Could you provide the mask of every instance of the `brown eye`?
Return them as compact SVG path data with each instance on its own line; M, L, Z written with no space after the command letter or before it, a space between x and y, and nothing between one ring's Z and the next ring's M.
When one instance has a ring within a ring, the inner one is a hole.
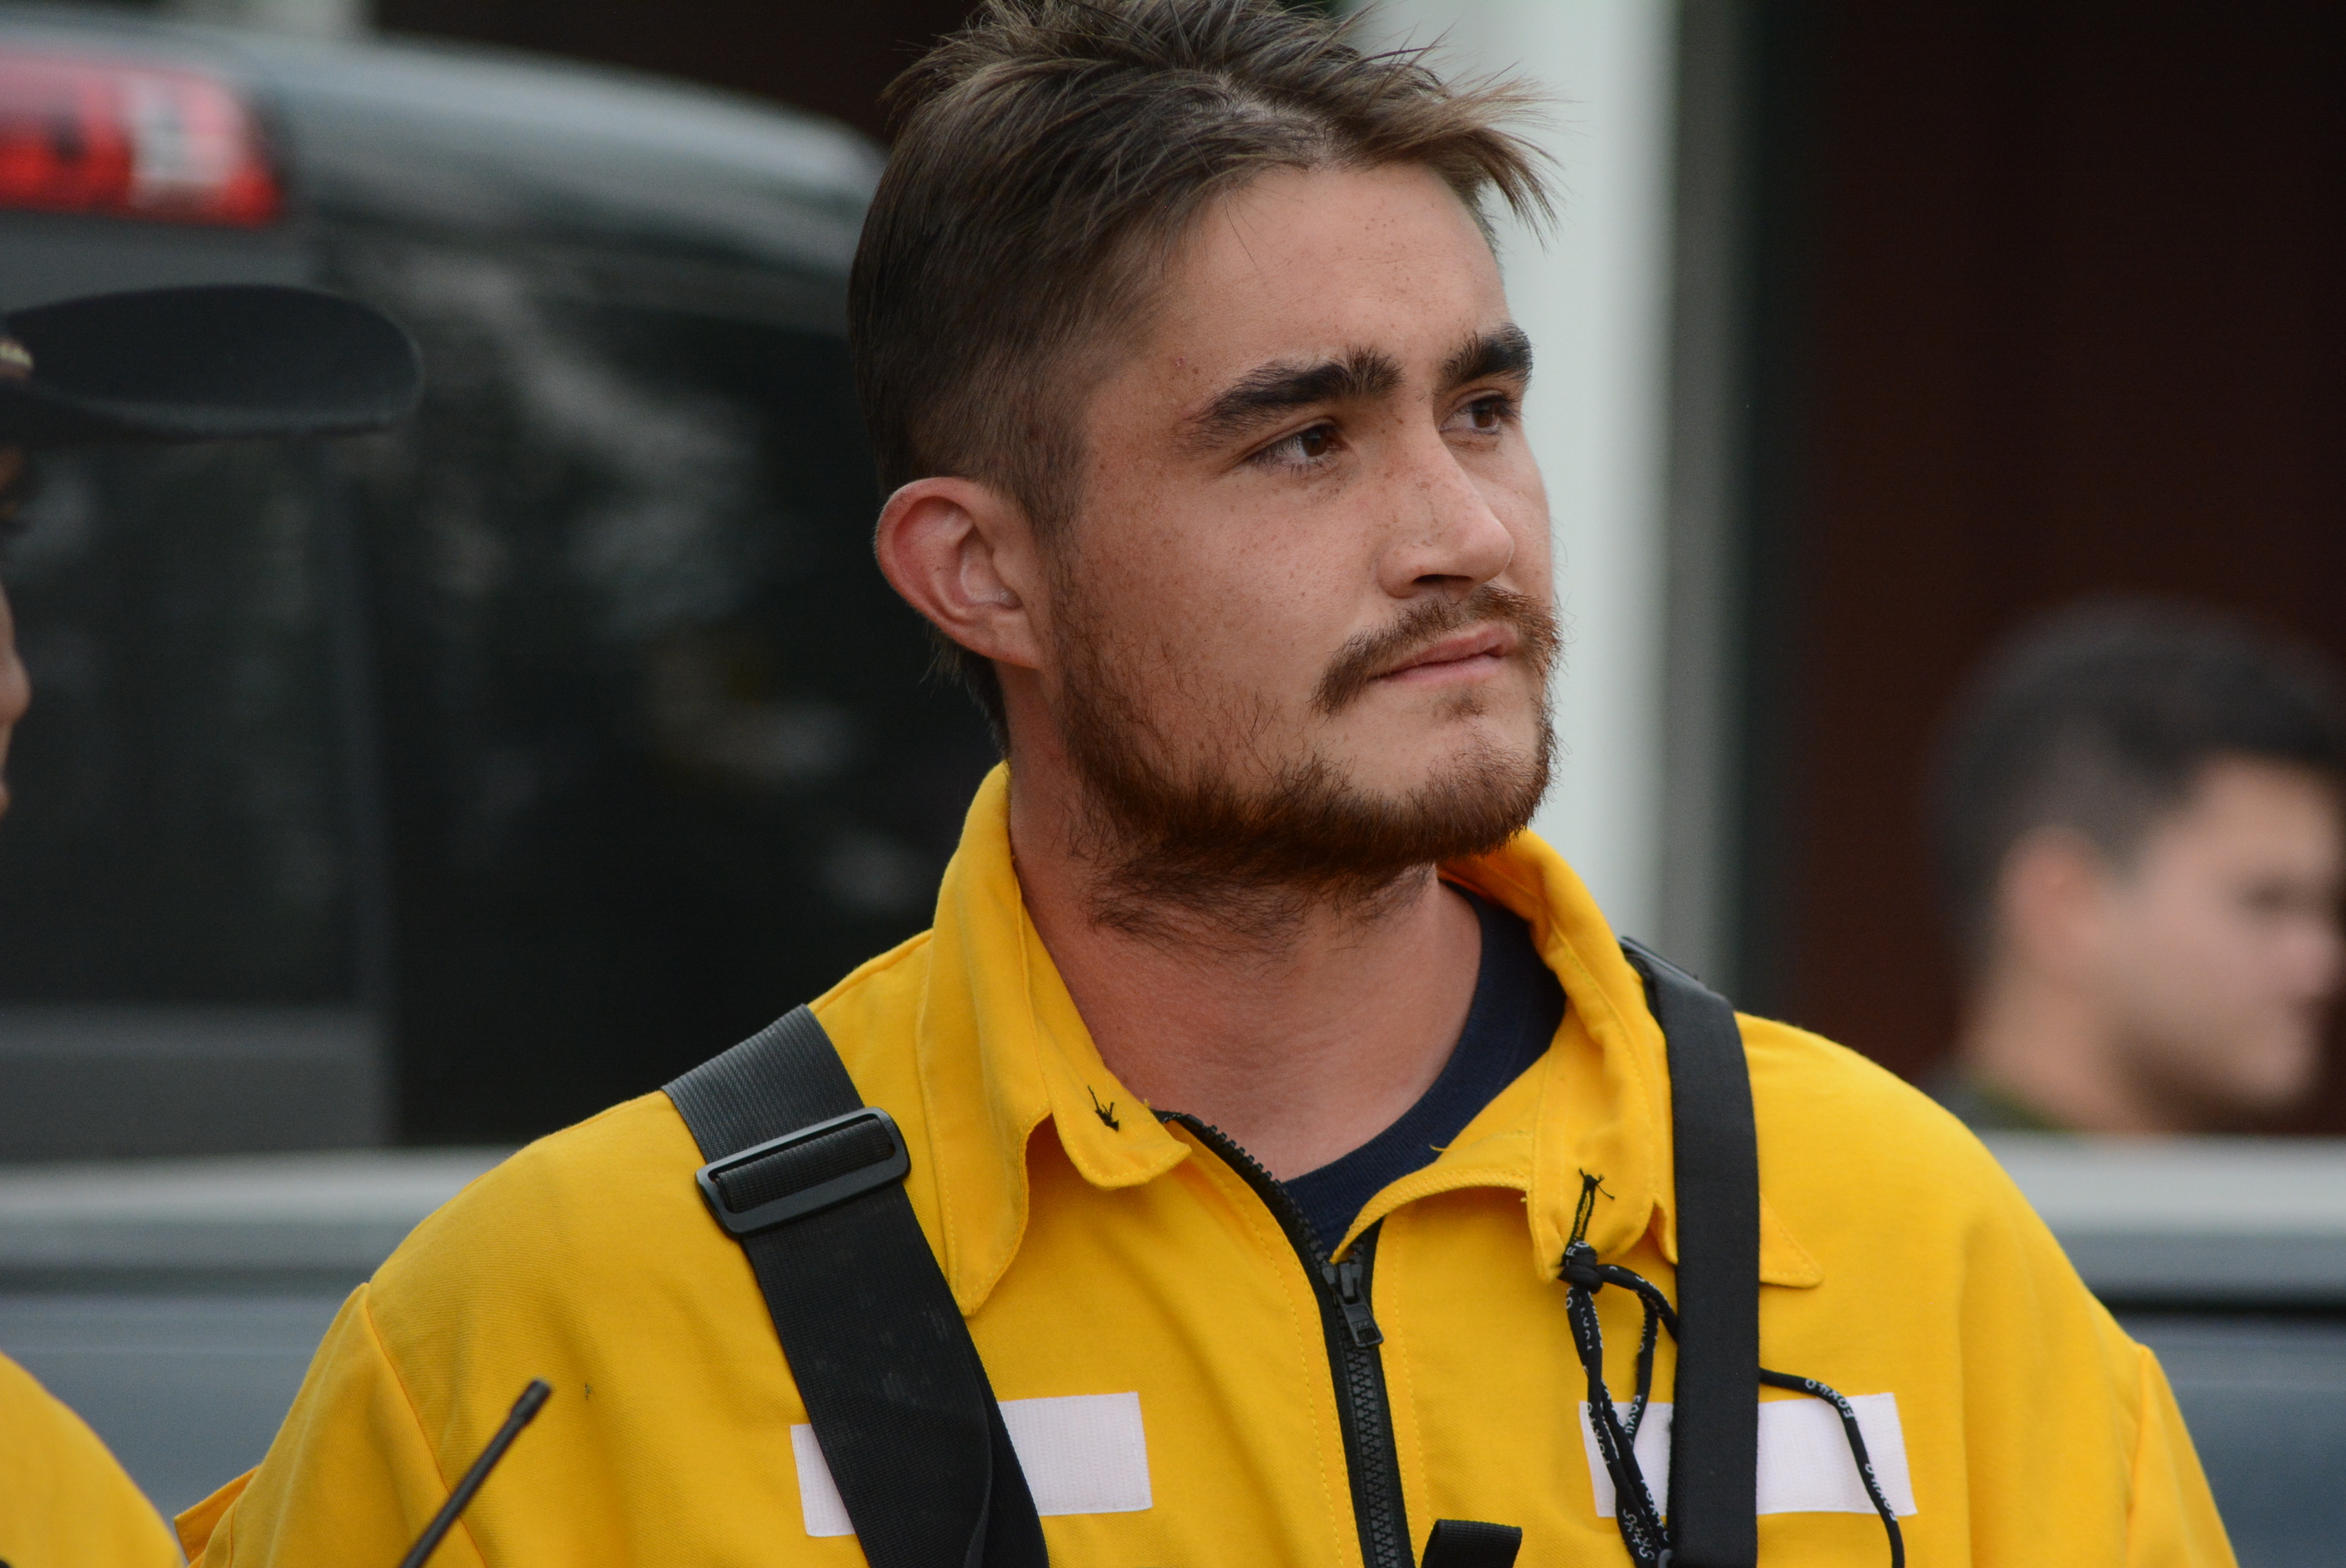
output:
M1282 437L1250 458L1248 462L1268 469L1299 473L1315 470L1334 457L1340 442L1334 425L1322 423Z
M1504 411L1503 403L1498 399L1484 399L1471 404L1469 408L1471 426L1478 432L1490 433L1497 431L1504 423Z

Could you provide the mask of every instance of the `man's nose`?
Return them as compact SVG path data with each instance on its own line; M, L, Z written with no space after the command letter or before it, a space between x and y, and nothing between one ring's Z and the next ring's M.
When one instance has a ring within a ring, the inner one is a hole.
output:
M1437 431L1415 434L1398 450L1389 482L1390 539L1380 564L1381 585L1395 598L1413 598L1432 589L1457 598L1498 576L1513 561L1517 545L1513 535Z

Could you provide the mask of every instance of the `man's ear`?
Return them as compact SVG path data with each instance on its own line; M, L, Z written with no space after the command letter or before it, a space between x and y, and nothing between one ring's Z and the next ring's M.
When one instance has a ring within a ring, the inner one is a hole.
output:
M873 547L882 571L897 592L954 642L987 659L1032 668L1039 666L1041 641L1029 602L1040 581L1034 530L1024 508L994 487L958 477L932 477L907 484L890 496L878 522Z
M2096 968L2107 942L2114 889L2114 871L2099 848L2075 829L2045 825L2023 835L2007 854L1999 879L1997 903L2004 944L2039 968L2072 979L2081 979Z

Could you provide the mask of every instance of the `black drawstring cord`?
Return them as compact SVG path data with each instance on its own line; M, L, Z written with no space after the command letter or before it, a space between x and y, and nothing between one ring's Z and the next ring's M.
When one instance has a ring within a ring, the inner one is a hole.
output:
M1864 1441L1858 1419L1851 1401L1830 1386L1805 1377L1774 1371L1762 1368L1758 1374L1762 1384L1809 1395L1827 1401L1837 1410L1859 1473L1871 1502L1885 1526L1890 1543L1892 1568L1903 1568L1904 1559L1902 1531L1893 1510L1880 1485Z
M1616 1522L1636 1568L1669 1568L1673 1556L1663 1521L1634 1453L1634 1440L1648 1406L1658 1328L1667 1326L1674 1340L1679 1337L1676 1313L1659 1289L1630 1269L1603 1263L1585 1238L1602 1179L1582 1172L1583 1189L1558 1274L1567 1286L1567 1316L1588 1385L1587 1403L1599 1451L1614 1485ZM1604 1380L1603 1343L1593 1295L1608 1283L1636 1293L1644 1309L1634 1396L1626 1420L1617 1411ZM1873 1471L1853 1406L1835 1390L1813 1380L1761 1369L1760 1383L1822 1399L1837 1410L1864 1489L1888 1532L1892 1568L1904 1568L1902 1532Z
M1614 1486L1616 1523L1636 1568L1667 1568L1672 1558L1661 1516L1634 1453L1634 1441L1647 1406L1658 1312L1647 1301L1638 1363L1638 1386L1626 1421L1617 1410L1605 1381L1603 1342L1592 1296L1618 1270L1589 1261L1595 1255L1585 1242L1576 1242L1566 1251L1562 1273L1568 1285L1567 1315L1587 1383L1587 1409L1599 1451Z
M1658 1323L1667 1317L1676 1338L1675 1314L1659 1292L1632 1271L1601 1263L1585 1237L1602 1179L1585 1173L1573 1230L1558 1272L1567 1285L1567 1317L1586 1380L1589 1417L1599 1451L1614 1487L1616 1525L1636 1568L1668 1568L1673 1557L1660 1512L1636 1458L1633 1442L1648 1404ZM1594 1304L1594 1293L1608 1283L1625 1286L1639 1297L1645 1312L1637 1364L1637 1385L1626 1422L1618 1415L1606 1384L1601 1329Z

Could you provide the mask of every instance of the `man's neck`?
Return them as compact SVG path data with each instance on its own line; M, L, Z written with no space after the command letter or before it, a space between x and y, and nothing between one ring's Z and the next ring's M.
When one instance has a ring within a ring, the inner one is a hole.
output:
M1256 921L1216 922L1211 910L1172 911L1144 935L1097 921L1100 875L1111 858L1072 843L1066 806L1013 782L1010 838L1026 906L1108 1068L1155 1108L1188 1112L1220 1128L1281 1179L1315 1169L1362 1145L1401 1116L1437 1078L1464 1025L1478 975L1481 930L1472 906L1425 869L1367 908L1302 902L1271 932Z
M2097 998L2016 966L1991 974L1980 986L1960 1037L1957 1054L1968 1070L1984 1083L2055 1125L2076 1131L2111 1134L2160 1134L2190 1130L2188 1121L2155 1095L2127 1067L2122 1035Z

